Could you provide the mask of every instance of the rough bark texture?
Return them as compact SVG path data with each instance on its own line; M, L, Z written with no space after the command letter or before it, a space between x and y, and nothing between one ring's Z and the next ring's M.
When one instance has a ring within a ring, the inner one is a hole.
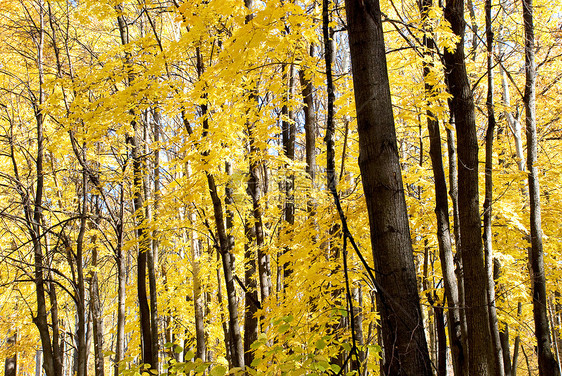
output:
M468 371L470 375L495 375L495 364L492 356L491 337L487 305L486 279L481 277L487 274L484 265L480 224L478 182L478 143L476 129L473 96L466 72L464 49L464 35L465 25L463 0L448 0L445 9L445 17L450 22L453 32L461 38L454 52L446 51L444 55L446 70L447 84L452 95L451 106L454 115L457 140L458 176L459 185L458 190L460 251L462 261L464 286L471 286L465 289L465 307L467 325L468 353Z
M527 162L530 208L530 236L531 246L530 253L531 275L533 299L533 313L535 325L535 334L537 342L539 372L540 376L553 376L560 375L560 371L551 349L551 342L547 314L546 283L545 278L541 220L540 193L537 164L537 137L535 107L535 88L536 72L533 15L533 0L522 0L525 37L525 69L526 77L524 101L527 144Z
M360 155L359 161L369 217L373 255L375 263L376 279L384 291L379 291L377 304L380 312L385 361L384 375L432 375L432 370L424 330L418 294L408 219L398 154L387 70L379 1L375 0L346 0L346 8L358 126Z

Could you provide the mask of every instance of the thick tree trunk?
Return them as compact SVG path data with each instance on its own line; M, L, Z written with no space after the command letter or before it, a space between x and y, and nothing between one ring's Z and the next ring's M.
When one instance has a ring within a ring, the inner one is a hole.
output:
M359 161L369 216L371 239L377 281L383 290L379 292L377 304L380 311L385 362L384 371L385 375L432 375L432 370L423 325L419 298L416 283L416 275L397 146L386 62L380 7L378 0L346 0L346 6L359 137Z
M540 192L537 163L537 137L535 107L535 88L536 72L533 15L533 0L523 0L523 16L525 35L525 69L526 77L524 101L527 144L527 162L530 206L530 235L531 247L529 256L531 267L531 278L533 298L533 313L535 325L535 334L537 342L539 372L540 376L553 376L560 375L560 371L551 349L551 343L547 311L546 286L541 221Z
M495 363L492 354L491 336L487 304L486 279L481 277L486 274L483 255L480 222L478 184L478 143L476 129L473 96L466 70L464 51L464 0L448 0L445 9L445 17L450 23L453 31L460 39L454 52L445 51L446 78L449 90L452 95L451 106L454 115L458 149L458 175L459 235L460 241L459 250L461 254L465 292L465 306L467 324L468 348L468 371L470 375L496 375Z

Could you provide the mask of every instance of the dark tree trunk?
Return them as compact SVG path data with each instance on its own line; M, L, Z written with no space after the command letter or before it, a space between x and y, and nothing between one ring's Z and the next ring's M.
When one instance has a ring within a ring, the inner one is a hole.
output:
M258 318L256 315L258 308L257 304L258 300L256 274L256 262L255 251L253 246L255 235L255 228L246 220L245 229L247 240L245 247L245 306L244 329L244 354L245 364L250 366L254 358L254 353L250 346L258 339Z
M465 25L463 0L448 0L445 9L445 17L450 23L453 31L460 39L454 52L446 50L444 54L447 84L452 95L451 107L455 120L455 126L457 138L458 178L459 235L460 241L459 250L461 254L462 268L465 290L465 306L468 342L468 374L473 375L496 375L495 365L492 353L490 326L487 306L486 279L481 277L486 274L483 255L480 222L478 184L478 143L476 129L473 96L466 70L464 51L464 33Z
M437 222L437 233L439 252L444 282L446 299L448 303L447 315L452 357L453 368L456 376L460 376L464 374L466 358L466 350L463 345L462 336L462 327L457 279L455 273L449 217L449 211L447 195L447 186L442 156L441 139L437 117L428 108L427 113L427 122L430 140L430 155L435 185L435 210ZM427 33L432 33L429 17L429 10L432 5L432 0L426 0L421 3L422 20ZM434 64L424 63L423 74L426 82L425 86L426 100L430 99L431 93L435 92L435 88L430 84L428 79ZM424 37L426 61L430 61L435 51L435 44L433 38L429 35Z
M117 266L118 298L117 325L115 357L114 376L119 375L122 367L121 362L123 360L125 351L125 329L126 307L126 269L125 256L123 252L123 231L124 209L124 189L121 183L120 190L119 215L116 225L116 236L117 240L115 257Z
M142 363L150 365L151 369L157 369L157 353L153 353L152 323L146 284L147 276L147 267L148 253L151 252L151 242L148 235L147 223L147 219L144 213L143 181L146 169L146 160L141 145L143 130L137 120L133 120L131 124L133 131L133 136L128 135L127 140L131 148L131 155L133 162L133 203L136 231L135 231L138 244L137 273L137 295L139 304L140 320ZM122 6L117 4L116 8L119 14L117 18L119 31L122 45L125 46L129 43L129 36L128 25L122 14ZM127 80L128 85L131 85L135 79L130 66L130 53L125 51L125 67L128 71Z
M377 303L380 311L385 362L383 371L387 375L433 375L423 326L409 226L400 167L386 62L380 7L378 0L346 0L346 8L358 126L360 155L359 162L369 217L373 255L375 263L376 278L382 289L379 293Z
M527 161L530 208L530 235L531 247L529 256L531 267L531 276L533 299L533 313L535 325L535 334L537 342L539 372L540 376L555 376L560 375L560 371L551 349L551 343L547 311L546 287L541 222L540 192L537 163L537 137L535 107L535 85L536 75L533 12L533 0L522 0L523 8L523 16L525 35L525 69L526 77L524 101L527 144Z
M290 110L289 105L291 99L293 95L293 85L294 78L293 65L283 65L283 82L287 86L284 98L284 103L281 110L282 118L282 136L283 150L285 155L289 160L294 161L295 157L295 146L296 126L293 117L293 111ZM295 178L293 173L287 171L284 182L285 190L284 217L288 232L292 232L295 221L295 209L294 188ZM292 272L290 263L284 263L282 267L283 269L283 288L287 287L287 281ZM286 246L283 252L284 254L290 251L289 246Z
M483 237L486 270L488 309L493 355L497 375L502 376L505 374L500 334L498 328L498 323L496 307L493 254L492 239L492 210L493 188L492 172L493 164L493 149L494 135L496 124L494 109L493 41L492 20L492 4L491 0L486 0L485 5L486 33L487 61L487 99L486 101L488 124L486 135L485 154L485 198L483 208L483 224L484 226Z

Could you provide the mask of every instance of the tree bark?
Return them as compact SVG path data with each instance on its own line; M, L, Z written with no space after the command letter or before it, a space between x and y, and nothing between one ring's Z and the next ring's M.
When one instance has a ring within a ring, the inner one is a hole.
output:
M486 102L488 125L486 134L485 153L485 198L483 208L483 224L484 226L483 237L487 283L486 284L488 304L488 309L493 355L497 375L502 376L505 374L502 349L500 335L498 328L498 320L496 310L496 300L494 274L493 249L492 238L492 211L493 189L492 171L493 165L493 152L494 134L496 126L496 122L494 108L494 100L493 47L494 38L492 28L492 0L486 0L485 5L486 35L487 59L487 98Z
M537 341L539 374L543 376L555 376L560 375L560 370L552 352L546 301L546 287L541 222L540 190L538 177L537 158L537 138L535 104L535 85L536 75L533 12L533 0L522 0L525 41L525 77L526 75L524 102L527 143L527 162L530 208L530 238L531 246L529 255L531 267L531 277L533 300L533 313L535 325L535 336Z
M441 139L438 120L429 107L427 113L427 123L430 141L430 155L435 185L435 210L437 222L437 238L446 298L448 305L447 315L453 367L456 376L464 375L466 366L466 349L463 345L462 334L462 326L458 288L454 265L447 193L447 186L442 156ZM425 81L425 90L426 100L430 99L431 93L435 92L435 88L430 84L428 79L434 64L424 62L423 73ZM422 20L427 33L432 33L429 17L429 10L432 5L432 0L426 0L421 3ZM426 62L431 60L435 51L435 43L431 34L424 36Z
M7 340L8 352L9 356L5 359L4 376L17 376L17 352L13 349L17 341L17 333L10 336Z
M492 354L491 336L487 305L486 280L481 277L486 274L483 255L480 222L478 184L478 143L476 129L473 96L466 70L464 51L464 33L465 25L463 0L448 0L445 9L445 17L451 25L453 31L460 39L454 52L446 50L444 54L447 85L452 96L451 107L455 120L455 126L457 138L458 178L459 232L460 244L458 248L461 254L465 292L465 299L468 345L468 374L473 375L496 375L495 363Z
M418 293L410 233L399 160L386 62L380 7L378 0L346 0L346 6L355 98L356 102L360 152L359 163L368 210L376 278L383 291L379 291L377 303L380 311L385 360L384 375L431 375L432 371L423 324Z
M98 276L97 270L98 262L98 252L97 237L95 234L91 239L91 244L93 244L92 253L92 259L91 263L92 267L92 271L90 277L90 306L93 324L94 348L95 370L95 376L104 376L104 365L103 342L103 316L99 291ZM99 224L100 218L100 208L98 203L99 197L95 195L94 200L94 220L96 224Z

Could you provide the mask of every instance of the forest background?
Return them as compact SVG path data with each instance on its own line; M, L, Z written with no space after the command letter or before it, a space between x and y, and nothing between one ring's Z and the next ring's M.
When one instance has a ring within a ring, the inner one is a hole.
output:
M475 0L442 2L399 0L372 1L244 1L88 1L2 0L0 4L0 248L0 357L5 360L4 375L209 374L243 373L263 375L340 374L409 374L407 360L420 354L422 374L472 374L483 363L481 375L558 374L562 347L561 249L562 32L560 3ZM352 88L361 82L355 66L361 54L385 77L379 84L390 89L394 117L388 143L400 162L393 174L407 205L405 248L395 244L386 261L377 250L371 202L379 200L385 209L379 217L398 217L401 211L380 196L364 193L364 183L373 178L364 170L365 146L357 119L366 105ZM372 59L368 50L350 53L349 38L365 15L368 24L384 28L383 53ZM465 142L452 67L464 66L468 85L462 98L472 103L474 140ZM462 220L468 216L463 200L477 206L477 246L461 255ZM402 288L383 285L392 268L405 271L414 309L400 308ZM473 180L464 179L464 152L477 152ZM403 324L412 336L393 336L384 331ZM479 306L484 311L485 329L472 325ZM345 16L359 4L364 16ZM469 271L469 253L479 259ZM473 305L479 295L485 304Z

